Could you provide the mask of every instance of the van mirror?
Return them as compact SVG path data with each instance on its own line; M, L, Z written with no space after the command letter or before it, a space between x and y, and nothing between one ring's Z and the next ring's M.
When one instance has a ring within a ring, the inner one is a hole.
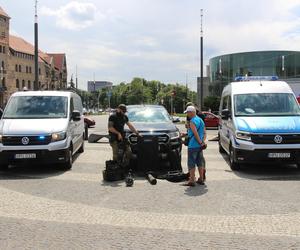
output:
M76 110L75 109L72 113L72 117L71 115L72 120L76 121L80 121L81 119L81 115L80 111Z
M224 120L228 120L228 117L229 119L231 115L229 110L227 109L223 109L225 110L222 110L221 114L221 118Z
M0 118L1 120L3 113L3 111L0 107Z

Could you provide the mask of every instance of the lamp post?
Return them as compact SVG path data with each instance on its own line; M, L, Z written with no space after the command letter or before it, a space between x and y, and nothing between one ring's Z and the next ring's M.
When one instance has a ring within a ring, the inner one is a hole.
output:
M34 86L34 90L38 90L39 88L39 78L38 61L38 23L37 6L37 0L35 0L35 14L34 31L34 42L35 40L34 47L34 53L35 71L35 77Z

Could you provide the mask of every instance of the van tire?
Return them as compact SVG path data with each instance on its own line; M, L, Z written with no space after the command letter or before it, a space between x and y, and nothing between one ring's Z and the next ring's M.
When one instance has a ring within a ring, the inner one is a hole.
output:
M235 157L235 152L231 145L230 144L229 153L229 161L231 170L235 171L240 170L240 164L236 162Z
M219 149L219 153L226 153L226 152L222 146L220 140L220 135L219 138L218 143Z
M84 140L83 140L81 145L79 149L78 148L78 153L83 153L84 151L85 144L84 146L85 142ZM83 137L84 139L84 134Z
M72 169L73 161L73 151L71 147L70 146L67 156L67 160L66 162L62 164L62 169L66 171Z

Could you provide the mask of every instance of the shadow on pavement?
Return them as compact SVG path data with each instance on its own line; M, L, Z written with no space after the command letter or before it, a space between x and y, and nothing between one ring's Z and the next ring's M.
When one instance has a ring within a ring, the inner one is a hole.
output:
M296 165L290 164L275 163L273 164L245 164L241 165L241 169L237 171L232 171L230 168L229 158L228 158L227 154L221 154L223 158L226 162L228 166L228 170L224 170L227 172L231 172L234 173L237 177L255 180L263 180L286 181L300 181L300 173L299 169L297 169Z
M188 187L185 189L185 193L183 194L190 196L200 196L205 194L209 191L208 190L206 185L197 185L194 187Z
M0 172L0 180L8 180L29 179L45 179L51 177L58 176L64 174L64 173L69 170L62 170L61 166L57 164L39 164L33 163L35 164L24 163L26 164L14 165L10 165L8 170ZM73 157L73 162L74 164L76 160L80 154L75 154Z

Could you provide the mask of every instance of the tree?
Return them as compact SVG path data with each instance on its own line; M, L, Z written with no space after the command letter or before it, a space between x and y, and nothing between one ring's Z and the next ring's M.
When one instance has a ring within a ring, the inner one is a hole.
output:
M215 111L219 110L220 98L219 96L208 96L204 98L204 107L205 105L206 109L210 109L209 108L213 111Z

